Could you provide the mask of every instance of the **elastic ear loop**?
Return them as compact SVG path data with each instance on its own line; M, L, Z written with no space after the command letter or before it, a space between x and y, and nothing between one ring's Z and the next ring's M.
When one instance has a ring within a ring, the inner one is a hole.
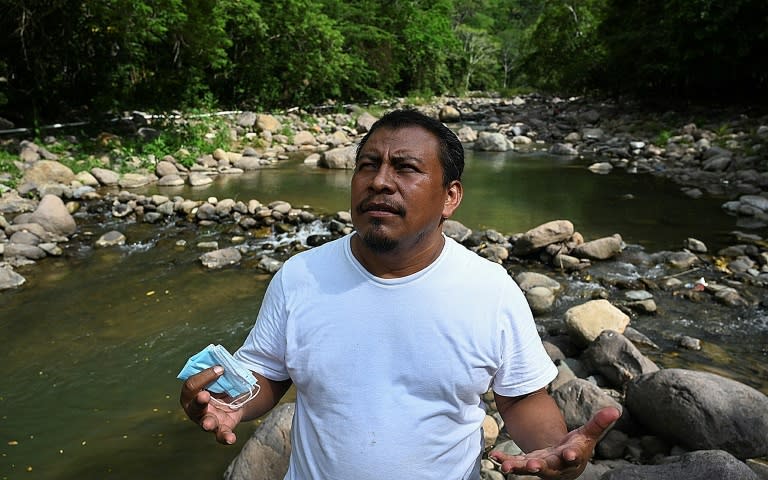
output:
M249 387L249 391L238 396L233 398L232 402L226 402L211 396L210 400L215 403L233 410L237 410L243 407L247 402L251 400L257 396L260 390L260 385L256 383L255 387Z

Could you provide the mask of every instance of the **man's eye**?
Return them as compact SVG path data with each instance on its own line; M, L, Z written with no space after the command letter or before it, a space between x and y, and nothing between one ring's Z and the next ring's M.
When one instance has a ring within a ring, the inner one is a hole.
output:
M375 168L375 164L373 162L367 161L362 161L357 164L356 168L358 171L363 170L368 170L373 169Z

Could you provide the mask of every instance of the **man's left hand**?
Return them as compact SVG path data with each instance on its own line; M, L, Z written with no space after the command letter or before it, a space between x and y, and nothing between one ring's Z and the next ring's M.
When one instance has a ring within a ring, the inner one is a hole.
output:
M566 434L558 445L534 451L521 455L510 455L497 451L493 451L489 454L489 458L501 463L501 472L505 474L511 473L520 474L532 474L544 479L562 479L569 480L577 478L584 470L591 457L596 444L621 416L621 412L613 407L607 407L598 411L585 425Z

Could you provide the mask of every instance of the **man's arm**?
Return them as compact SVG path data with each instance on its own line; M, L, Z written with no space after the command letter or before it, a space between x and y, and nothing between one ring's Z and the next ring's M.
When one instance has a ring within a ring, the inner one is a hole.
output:
M543 388L526 395L517 397L507 397L494 393L497 409L503 419L508 434L523 451L527 452L557 445L568 431L563 416L553 398Z
M498 410L504 421L506 430L518 446L527 453L514 456L494 451L489 454L490 458L501 463L502 473L533 474L545 479L575 479L583 472L592 455L595 445L620 417L621 413L618 409L611 407L601 409L582 427L568 433L562 414L554 401L543 388L530 394L519 397L505 397L494 393Z
M233 410L223 407L219 407L215 402L211 402L211 394L204 388L225 373L221 366L215 366L190 377L183 384L180 397L180 402L188 417L194 422L200 425L205 431L209 431L215 434L217 441L224 444L234 444L236 440L234 429L239 422L255 419L269 412L285 394L291 384L291 380L281 381L275 381L254 373L260 387L260 391L256 397L248 401L241 409Z

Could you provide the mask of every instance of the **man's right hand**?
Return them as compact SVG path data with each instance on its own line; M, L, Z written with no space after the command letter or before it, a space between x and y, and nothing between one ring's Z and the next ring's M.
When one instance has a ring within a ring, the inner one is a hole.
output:
M189 418L194 422L201 426L203 430L213 432L219 443L230 445L236 443L235 427L243 417L243 409L231 410L224 407L219 407L215 402L211 402L211 394L204 388L223 375L224 371L221 366L214 366L188 378L183 384L180 396L180 403Z

